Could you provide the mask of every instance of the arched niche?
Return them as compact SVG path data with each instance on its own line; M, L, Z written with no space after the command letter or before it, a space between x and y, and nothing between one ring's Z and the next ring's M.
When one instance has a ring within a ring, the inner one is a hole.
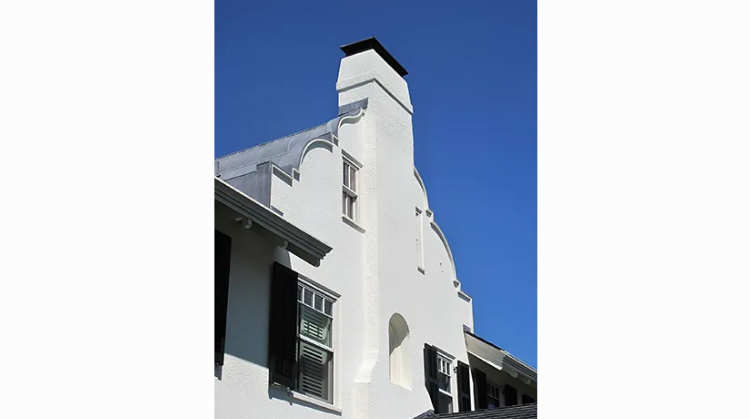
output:
M409 328L404 318L400 314L396 313L390 318L388 331L389 337L389 374L391 382L404 388L411 389L412 382L411 365L410 334Z

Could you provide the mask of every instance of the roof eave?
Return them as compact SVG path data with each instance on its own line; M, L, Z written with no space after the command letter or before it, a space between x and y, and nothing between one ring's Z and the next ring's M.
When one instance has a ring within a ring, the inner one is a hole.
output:
M331 251L332 247L299 228L242 192L220 179L215 177L215 200L220 202L252 221L253 225L257 225L261 234L275 241L280 245L285 245L287 250L314 266L319 266L322 259Z
M516 372L535 384L537 379L537 373L535 369L514 356L507 351L491 343L469 331L465 330L465 336L476 339L480 343L495 351L496 355L501 361L500 365L485 358L473 351L469 349L469 343L467 340L467 352L473 355L499 370L514 371Z

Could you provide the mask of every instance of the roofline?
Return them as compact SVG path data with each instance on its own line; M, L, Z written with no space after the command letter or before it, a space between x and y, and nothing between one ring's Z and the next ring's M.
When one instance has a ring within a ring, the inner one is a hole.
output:
M508 366L517 370L519 366L527 371L518 371L527 375L536 381L536 376L537 372L535 368L527 364L507 351L492 343L467 330L464 330L464 333L494 348L502 353L504 358L509 358L510 360L519 365L513 365L511 364ZM473 355L477 356L476 354Z
M319 266L322 259L331 251L332 247L304 231L257 201L215 176L215 200L220 202L252 221L253 227L257 226L265 231L265 235L271 234L281 241L289 251L314 266Z

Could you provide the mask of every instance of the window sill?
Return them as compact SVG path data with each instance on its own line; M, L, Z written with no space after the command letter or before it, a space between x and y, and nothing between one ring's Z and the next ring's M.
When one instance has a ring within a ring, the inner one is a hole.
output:
M342 215L342 220L347 224L353 228L361 233L365 233L365 229L358 225L356 222L345 215Z
M306 395L293 390L292 390L290 394L293 399L304 402L305 403L314 405L328 411L339 414L342 414L342 409L329 403Z
M438 389L441 394L445 396L450 397L452 398L452 394L450 392L440 388Z

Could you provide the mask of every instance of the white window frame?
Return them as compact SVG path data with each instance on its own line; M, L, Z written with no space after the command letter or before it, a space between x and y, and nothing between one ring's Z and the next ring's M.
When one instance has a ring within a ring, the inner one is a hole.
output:
M500 390L500 386L497 385L489 381L487 381L486 385L487 389L488 405L490 399L496 400L495 407L501 407L501 396L502 394ZM492 393L494 389L494 394Z
M361 167L350 158L342 154L343 159L342 164L342 215L351 221L355 223L359 221L359 188L360 178L359 171ZM351 201L351 214L349 214L348 202L347 200ZM354 176L353 183L351 178L352 174Z
M336 366L337 364L335 356L336 352L336 335L338 328L337 324L338 319L336 302L340 296L306 278L303 278L300 274L298 282L298 291L301 287L301 297L298 293L297 306L297 317L298 321L297 342L297 361L300 366L295 379L295 391L305 397L317 401L333 406L338 399L337 390L338 375ZM315 395L306 393L301 387L300 379L301 381L302 372L299 349L300 347L300 342L313 346L330 354L330 363L328 373L328 399L322 398ZM326 345L306 336L302 335L301 326L302 322L301 317L301 304L331 319L330 342L330 346ZM311 304L305 303L305 289L313 292ZM315 307L316 295L322 298L322 311ZM330 310L326 310L326 301L330 302Z

